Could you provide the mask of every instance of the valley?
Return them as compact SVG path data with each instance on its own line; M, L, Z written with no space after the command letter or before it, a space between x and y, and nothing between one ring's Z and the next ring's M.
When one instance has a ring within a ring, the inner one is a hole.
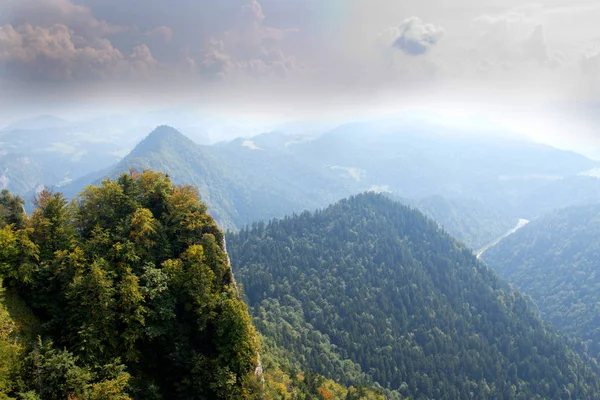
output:
M597 164L594 160L548 147L502 139L456 142L432 133L410 134L401 122L363 140L364 124L343 126L308 138L275 132L208 145L198 144L168 125L155 128L117 163L105 163L101 168L42 190L43 174L24 173L30 183L13 187L25 197L29 216L19 217L18 200L5 190L2 199L5 247L13 249L2 256L7 299L15 299L39 326L35 328L86 361L76 368L90 368L93 355L71 347L84 338L64 330L96 325L93 320L78 326L49 319L60 308L75 307L56 292L57 305L30 292L24 279L37 279L41 292L57 290L42 283L50 270L35 261L33 278L21 278L11 251L24 252L13 239L26 233L17 227L33 226L32 243L44 258L61 249L61 238L70 218L83 218L88 227L79 241L91 240L118 265L130 265L132 275L122 275L121 268L89 265L93 285L105 273L112 277L107 286L125 288L124 283L138 278L142 295L128 322L115 325L128 338L139 323L151 324L128 342L111 344L114 353L142 354L154 345L146 336L165 328L155 312L149 271L135 259L152 260L154 280L191 256L180 252L183 241L159 229L175 229L179 236L198 221L205 221L197 240L190 236L186 243L215 238L233 272L219 272L249 306L238 315L248 337L245 369L237 371L244 393L271 398L299 398L325 392L358 399L547 398L570 396L593 399L599 391L593 298L593 253L562 253L568 244L558 242L526 251L536 262L525 259L520 250L540 236L526 237L533 227L546 223L543 232L558 232L567 241L565 225L551 221L553 216L578 214L560 210L592 210L600 179L579 174ZM159 372L158 361L146 354L143 370L126 357L119 368L128 371L126 389L136 396L161 396L170 391L194 393L194 386L170 386L178 379ZM197 189L201 214L164 216L188 203ZM221 256L213 255L210 275L206 269L187 290L198 290L218 270ZM574 276L559 284L560 272L535 272L540 259L546 268L577 269ZM443 157L449 145L462 153L462 165ZM542 193L569 186L571 196L547 198ZM89 388L126 378L117 374L104 381L86 381ZM106 218L92 213L87 203L106 209ZM77 274L70 271L62 287L74 286ZM65 218L60 230L49 213L57 212ZM508 154L523 154L507 168L504 158ZM200 307L214 307L208 297L197 297ZM163 312L179 315L179 308L165 303ZM140 387L139 379L155 387L153 394ZM131 248L131 255L112 254L119 247ZM105 294L118 302L122 295L111 289ZM19 320L12 304L5 318ZM106 224L104 238L91 226ZM548 251L561 254L562 260L545 258ZM124 229L113 225L116 220L134 224ZM200 367L185 367L180 374L196 373ZM250 371L262 371L258 386ZM142 202L131 209L126 196ZM470 146L476 146L486 157L475 156ZM184 283L175 280L164 287L178 287ZM173 192L173 200L155 200ZM22 332L32 335L32 328L23 325ZM442 173L447 164L459 169ZM192 340L179 336L183 347ZM496 184L472 184L494 179ZM562 176L548 180L545 176L558 173ZM550 306L558 297L561 307ZM201 379L222 379L210 374ZM7 153L4 159L16 168ZM567 290L581 290L569 297Z
M0 0L0 400L600 400L600 0L416 0Z
M503 235L494 240L475 252L477 258L481 258L484 254L487 251L498 244L504 239L518 231L520 229L527 225L530 221L524 219L520 219L517 225Z

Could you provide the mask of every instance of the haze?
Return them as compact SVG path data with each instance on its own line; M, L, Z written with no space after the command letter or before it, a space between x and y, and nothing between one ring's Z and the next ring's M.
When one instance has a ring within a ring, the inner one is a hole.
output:
M595 155L599 144L597 137L600 64L600 32L597 28L600 4L592 0L527 2L511 0L455 1L429 0L405 3L385 0L291 0L123 1L111 0L2 0L0 7L0 93L1 119L5 125L19 118L52 113L72 120L84 115L179 107L229 116L259 116L265 128L282 120L347 118L383 114L392 115L417 108L433 113L449 110L464 121L476 116L547 142Z

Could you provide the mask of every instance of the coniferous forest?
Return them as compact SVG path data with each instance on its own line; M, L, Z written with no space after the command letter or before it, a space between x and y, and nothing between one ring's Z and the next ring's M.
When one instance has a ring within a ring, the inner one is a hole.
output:
M439 229L435 223L416 211L376 194L363 194L340 202L322 211L304 213L266 224L258 223L228 238L228 249L236 269L236 276L242 283L258 329L269 341L284 349L294 363L348 384L366 380L413 399L511 399L598 398L600 394L597 377L589 363L567 347L565 341L536 317L523 297L498 278L464 246Z
M85 399L96 400L159 399L338 399L342 400L425 399L600 399L600 384L594 364L536 316L527 301L474 257L471 251L418 211L372 192L358 195L321 210L256 224L228 236L227 243L193 186L174 186L166 175L149 171L131 173L86 188L76 200L68 201L62 194L44 190L36 198L36 210L28 216L23 209L23 200L4 190L0 195L0 399Z
M6 192L2 193L2 228L0 232L0 256L4 303L2 311L0 390L5 398L76 399L181 399L244 398L252 394L257 383L254 374L258 361L258 339L245 305L237 293L223 245L223 236L192 187L174 187L164 175L147 172L140 175L123 175L116 181L105 181L100 186L87 188L76 202L67 202L61 194L44 191L37 197L37 208L30 219L24 216L21 201Z
M73 400L182 399L383 399L383 390L359 385L347 387L310 371L301 371L281 358L277 349L261 354L259 339L245 304L240 298L224 248L224 237L198 196L197 189L190 186L174 186L166 175L147 171L139 174L133 172L85 189L77 201L68 201L59 193L44 191L38 195L34 213L29 217L23 212L23 200L3 190L0 197L0 399L69 399Z
M600 7L600 0L0 0L0 400L600 400Z
M533 299L542 317L550 322L565 334L584 342L587 352L593 357L600 360L600 276L597 272L600 254L600 207L596 205L588 205L559 210L535 221L489 250L483 257L489 266Z

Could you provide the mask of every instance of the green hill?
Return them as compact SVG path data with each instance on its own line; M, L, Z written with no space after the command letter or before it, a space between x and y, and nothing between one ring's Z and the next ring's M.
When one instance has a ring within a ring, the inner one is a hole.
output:
M92 182L98 183L105 177L117 178L121 173L131 170L142 171L148 169L162 172L168 175L175 184L190 184L198 187L203 201L208 205L211 215L226 229L236 229L257 220L274 218L295 211L324 206L352 192L330 179L317 173L311 173L311 169L305 166L299 166L292 158L279 154L265 156L238 144L217 146L204 146L198 145L176 130L167 126L160 126L147 136L133 151L114 167L80 179L62 189L68 197L75 197L84 186Z
M38 198L38 207L29 219L23 214L22 201L3 191L0 201L0 277L7 292L0 303L0 399L138 399L224 399L257 398L262 390L254 371L259 365L259 340L245 304L239 297L224 248L223 234L198 198L196 189L190 186L175 186L163 175L151 172L136 175L122 175L115 181L104 181L101 185L86 188L77 202L69 202L62 195L43 191Z
M228 237L228 248L237 278L242 283L259 331L271 342L282 348L294 363L345 383L370 381L413 399L507 399L600 398L598 379L583 360L565 345L563 339L549 330L534 314L520 294L512 290L483 264L477 261L470 250L440 230L437 225L420 213L380 195L371 193L356 196L314 213L307 212L265 224L259 223Z

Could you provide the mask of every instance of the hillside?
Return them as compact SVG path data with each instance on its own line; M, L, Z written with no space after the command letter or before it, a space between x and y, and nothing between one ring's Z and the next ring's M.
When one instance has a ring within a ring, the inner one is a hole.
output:
M492 132L453 128L424 121L383 120L348 124L340 126L314 139L290 147L291 152L308 163L326 168L355 171L363 190L379 188L405 198L417 199L441 195L448 198L467 198L481 201L491 208L510 211L515 217L531 219L554 207L587 203L590 197L600 200L598 189L600 180L586 179L577 179L580 173L597 167L599 163L582 155L525 140L505 138ZM547 193L558 194L557 190L568 187L572 197L563 196L559 202L553 202L542 195Z
M599 163L580 155L525 141L462 134L454 132L452 137L440 126L373 123L344 125L318 136L272 132L248 138L241 138L209 146L196 144L172 127L161 126L153 131L119 162L107 168L98 163L98 170L59 187L72 198L88 184L100 182L103 177L115 177L131 168L141 171L147 168L168 173L175 183L197 185L212 214L224 228L235 230L253 222L326 206L342 198L369 190L388 192L394 196L417 200L417 206L436 219L451 232L475 248L504 233L507 220L522 218L531 219L553 208L588 203L600 198L600 179L578 175L597 167ZM553 195L567 189L571 196ZM48 164L38 155L36 159L43 165Z
M586 343L591 355L600 360L600 275L598 271L600 264L600 205L573 207L551 213L544 217L534 221L486 252L483 259L489 266L530 296L537 304L543 318L549 321L559 330Z
M296 163L292 157L276 154L264 154L235 142L214 146L197 145L174 128L162 126L154 130L114 167L88 176L62 188L68 196L73 197L86 185L92 182L99 182L104 177L115 177L132 169L138 171L150 169L168 174L172 181L177 184L191 184L199 188L202 199L209 207L211 213L223 228L236 229L257 220L268 219L292 212L326 205L351 192L331 177L314 172L309 167Z
M141 399L220 399L257 398L261 391L260 380L254 375L259 363L259 341L246 306L238 295L223 244L223 235L191 186L175 187L164 175L146 172L140 175L121 175L117 181L105 181L99 186L87 188L77 202L68 202L62 195L43 191L38 198L39 206L29 220L23 213L20 200L3 191L0 201L0 282L7 289L0 291L0 398L116 400ZM36 323L22 324L23 310L30 310ZM14 313L17 302L21 312Z
M259 331L272 342L283 348L295 363L346 383L369 380L414 399L499 398L558 398L562 396L591 399L600 397L597 377L586 367L586 363L565 346L562 339L547 329L528 307L522 296L512 290L474 257L471 251L440 230L436 224L418 212L379 195L371 193L352 197L316 213L307 212L265 224L259 223L228 237L228 249L238 281L242 283Z
M0 162L2 177L0 187L9 189L14 193L29 198L34 191L45 186L56 188L87 175L115 165L152 128L133 126L124 119L98 119L76 122L71 122L52 116L41 116L34 118L16 122L0 130Z
M406 199L391 195L391 198L413 207L438 223L446 231L473 249L478 249L506 233L517 225L518 219L508 211L491 207L479 200L463 198L447 198L439 195L426 197L421 199Z

